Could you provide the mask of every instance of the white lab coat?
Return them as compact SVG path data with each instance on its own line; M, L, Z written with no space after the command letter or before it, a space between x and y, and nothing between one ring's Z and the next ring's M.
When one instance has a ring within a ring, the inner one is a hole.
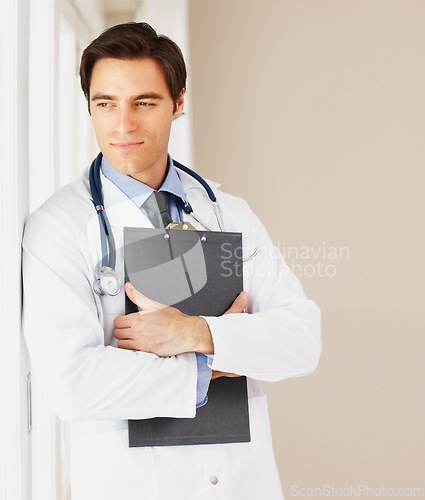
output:
M270 381L307 374L315 369L320 355L320 312L314 303L306 298L300 285L272 244L263 226L243 200L217 190L213 183L226 231L243 232L244 257L260 249L256 256L244 264L244 289L251 294L247 313L207 319L212 333L215 349L213 369L246 375L248 379L251 443L188 446L128 448L127 420L160 416L193 417L195 413L197 366L194 352L161 359L153 354L118 349L113 333L113 319L124 312L124 295L99 297L93 292L94 268L101 259L99 224L91 199L86 172L81 179L64 187L31 216L27 222L23 244L24 300L24 332L35 370L40 378L50 408L65 422L66 440L69 452L73 500L275 500L283 498L273 454L266 399L261 390L261 380ZM148 219L117 187L101 175L105 204L117 246L117 272L123 277L122 232L123 226L152 227ZM212 205L200 184L183 171L178 171L186 194L195 212L215 231L218 227ZM185 216L196 228L203 229L189 216Z

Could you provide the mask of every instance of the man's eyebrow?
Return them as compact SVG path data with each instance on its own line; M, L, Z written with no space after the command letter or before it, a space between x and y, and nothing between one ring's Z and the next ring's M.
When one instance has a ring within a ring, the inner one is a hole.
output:
M96 94L91 97L91 101L100 100L113 100L115 99L114 96L100 94Z
M162 95L155 92L148 92L134 97L133 100L153 99L157 99L159 100L164 98ZM115 96L98 93L99 94L96 94L91 97L91 101L102 100L114 100L118 99Z
M135 96L135 100L152 99L162 99L164 98L162 95L155 92L147 92L149 93L142 94L136 97Z

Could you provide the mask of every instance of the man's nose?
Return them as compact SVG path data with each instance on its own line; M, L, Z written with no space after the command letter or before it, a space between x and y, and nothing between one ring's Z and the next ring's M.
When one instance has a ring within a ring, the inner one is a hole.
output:
M116 128L117 132L122 133L127 133L136 130L137 126L136 118L134 109L125 107L118 110L116 124Z

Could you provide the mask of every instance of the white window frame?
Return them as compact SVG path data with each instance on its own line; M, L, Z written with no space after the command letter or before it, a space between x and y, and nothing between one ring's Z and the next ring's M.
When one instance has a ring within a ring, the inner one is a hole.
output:
M1 2L0 19L0 135L2 142L0 150L0 226L1 230L0 247L0 333L2 340L0 344L0 498L19 500L27 500L29 496L29 465L30 447L29 432L30 420L28 412L30 407L27 403L27 379L29 372L29 363L24 340L21 331L21 288L20 251L22 230L28 207L28 98L28 0L18 0L11 2Z
M82 94L77 87L76 73L78 66L80 51L93 37L96 31L101 30L103 20L101 15L94 6L95 2L86 2L86 7L90 8L91 22L98 21L92 29L87 20L75 4L69 0L31 0L30 33L30 100L33 104L30 113L30 212L36 208L65 183L76 178L91 156L93 139L87 125L88 119L82 112L84 105ZM35 373L33 379L33 405L32 460L31 474L32 478L32 500L66 500L70 498L68 468L64 454L61 423L46 407ZM87 131L86 137L79 136L79 152L68 156L64 154L67 134L69 138L68 144L75 150L78 131ZM61 72L66 72L65 79L59 77ZM67 105L69 101L74 103L73 109ZM69 64L62 60L67 56ZM79 106L75 106L80 98Z

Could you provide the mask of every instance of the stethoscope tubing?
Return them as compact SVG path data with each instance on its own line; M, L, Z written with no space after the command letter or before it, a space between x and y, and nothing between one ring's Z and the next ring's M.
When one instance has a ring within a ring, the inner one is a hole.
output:
M102 266L111 268L114 271L116 262L116 249L113 235L104 205L103 194L102 195L100 172L103 155L100 152L90 166L89 175L89 179L90 189L94 205L98 215L100 227L101 238ZM212 189L206 181L198 174L192 170L173 159L175 166L182 170L200 183L207 193L209 198L213 205L220 231L224 231L224 227L217 204L216 197ZM186 213L191 215L196 221L210 231L211 229L200 217L195 214L189 202L185 199L177 198L177 205Z
M109 220L105 210L100 177L101 163L103 156L100 152L92 163L89 170L89 183L94 206L98 215L100 230L102 259L101 264L102 268L98 270L94 286L96 293L103 294L116 295L121 289L120 281L115 271L116 259L116 249L115 242ZM225 231L223 222L220 213L214 192L206 181L198 174L192 170L173 159L173 164L199 182L206 191L213 206L218 225L221 232ZM213 231L200 217L195 214L188 200L176 199L178 205L186 214L190 214L192 218L204 227L207 231ZM108 275L113 277L117 284L113 291L103 291L101 283L102 273L106 271ZM243 259L244 262L249 261L257 255L259 248L253 254Z

